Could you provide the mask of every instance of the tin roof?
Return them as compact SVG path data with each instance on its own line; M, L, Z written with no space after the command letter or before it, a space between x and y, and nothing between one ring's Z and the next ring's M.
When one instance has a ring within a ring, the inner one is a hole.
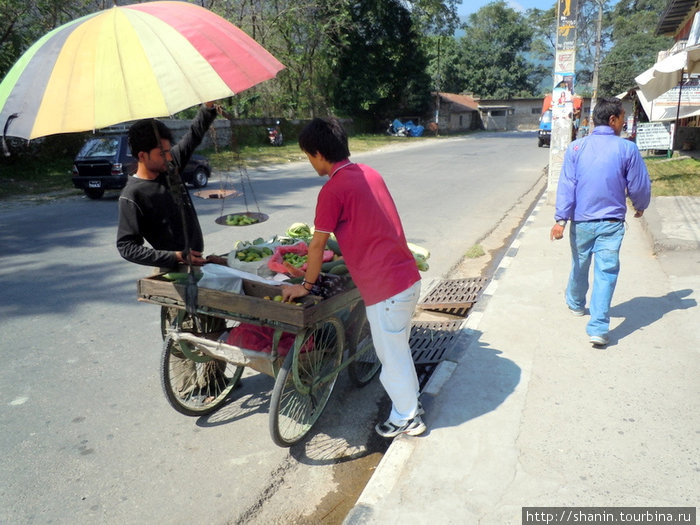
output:
M675 36L681 27L700 6L700 0L669 0L668 4L659 21L656 30L656 35L666 35Z
M478 103L472 96L468 95L455 94L451 93L440 92L439 95L442 99L447 101L458 106L461 106L465 109L473 111L478 111Z

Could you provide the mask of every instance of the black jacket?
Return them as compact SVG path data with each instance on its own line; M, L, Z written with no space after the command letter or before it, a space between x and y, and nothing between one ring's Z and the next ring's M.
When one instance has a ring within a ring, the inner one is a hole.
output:
M162 173L154 180L147 180L134 177L130 177L119 198L119 219L117 235L117 249L123 258L134 263L159 267L174 267L178 264L175 252L190 249L202 252L203 248L203 238L196 211L180 174L216 116L216 110L201 107L187 134L170 150L177 173L172 180L167 173ZM183 213L187 229L187 237L183 226ZM151 245L146 247L144 240Z

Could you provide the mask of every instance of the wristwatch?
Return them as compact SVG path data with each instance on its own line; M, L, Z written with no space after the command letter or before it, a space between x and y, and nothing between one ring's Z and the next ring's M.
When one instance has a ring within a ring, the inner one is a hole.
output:
M562 220L557 220L556 223L557 224L563 227L565 227L567 223L567 220L561 219Z

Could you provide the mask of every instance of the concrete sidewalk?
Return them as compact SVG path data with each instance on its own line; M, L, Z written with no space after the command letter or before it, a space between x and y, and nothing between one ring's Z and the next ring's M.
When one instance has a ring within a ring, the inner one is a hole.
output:
M664 209L650 209L649 218L634 219L630 213L621 255L621 272L613 302L610 343L604 350L592 347L584 330L588 317L572 317L563 300L570 264L568 238L553 243L548 239L555 209L542 198L511 246L493 278L466 321L448 359L439 366L421 396L429 432L419 437L400 436L394 440L344 524L520 524L522 506L696 506L700 498L700 357L700 249L700 198L663 203ZM652 247L685 249L655 256ZM689 242L673 243L674 234Z

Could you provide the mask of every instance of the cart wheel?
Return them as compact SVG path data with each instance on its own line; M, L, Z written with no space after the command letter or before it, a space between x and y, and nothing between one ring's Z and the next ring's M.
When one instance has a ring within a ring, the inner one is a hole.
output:
M300 441L309 431L322 412L330 396L340 370L339 366L343 358L344 336L342 324L335 317L319 322L310 328L297 334L294 344L277 375L270 403L270 431L273 441L279 446L288 447Z
M352 333L349 348L349 353L348 358L350 362L348 366L348 373L350 378L356 386L362 387L368 384L374 377L381 367L381 363L378 358L373 343L369 323L366 316L363 311L361 316L357 321Z
M198 352L190 345L184 342L178 344L169 334L165 341L161 361L161 384L166 397L173 408L183 414L193 416L205 415L214 411L224 403L228 394L240 380L245 367L214 359Z

